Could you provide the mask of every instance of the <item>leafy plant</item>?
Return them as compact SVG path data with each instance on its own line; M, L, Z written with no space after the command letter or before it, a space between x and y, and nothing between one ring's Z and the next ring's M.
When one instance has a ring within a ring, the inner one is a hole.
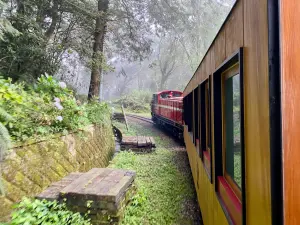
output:
M81 102L76 100L72 90L68 89L65 83L59 82L49 75L43 75L38 79L37 83L32 86L25 85L24 83L13 83L11 79L4 79L0 77L0 107L4 110L11 116L11 121L0 117L0 121L7 129L13 141L23 141L28 139L37 138L60 132L66 133L70 131L81 129L90 124L99 124L104 123L109 124L110 114L109 108L105 103L101 103L94 101L82 104Z
M16 36L20 35L19 31L14 28L10 22L10 21L5 18L1 17L1 14L5 6L4 2L0 0L0 40L4 40L4 35L5 33L9 33L11 35Z
M44 93L51 96L62 97L73 97L73 93L72 90L68 89L66 84L63 82L58 82L54 77L47 75L49 74L44 74L46 75L43 75L36 80L38 81L37 84L35 86L35 91L39 93Z
M90 221L86 217L81 215L78 213L74 213L68 210L67 209L65 204L60 204L56 201L39 200L35 199L35 200L27 198L23 198L21 202L15 206L16 211L12 213L12 219L10 224L13 225L25 224L44 225L49 224L56 225L54 224L61 225L91 225Z
M147 200L147 198L143 190L139 190L139 191L136 195L135 194L131 200L131 205L135 207L139 207L143 205Z

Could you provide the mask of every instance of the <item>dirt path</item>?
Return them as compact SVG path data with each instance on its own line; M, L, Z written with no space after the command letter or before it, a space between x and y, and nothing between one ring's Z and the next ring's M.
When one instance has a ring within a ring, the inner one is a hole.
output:
M137 135L154 136L157 146L155 153L133 156L128 156L129 153L121 153L116 156L112 163L112 167L117 167L135 169L137 173L137 181L144 189L147 200L141 204L140 208L132 208L132 205L126 210L124 224L181 224L179 225L192 224L201 225L202 221L190 169L187 154L184 145L172 137L167 133L147 122L130 118L129 121L129 131L127 132L124 125L120 123L114 124L123 131L125 135ZM143 214L143 207L147 208L148 213L142 218L137 218ZM134 157L134 160L127 158Z

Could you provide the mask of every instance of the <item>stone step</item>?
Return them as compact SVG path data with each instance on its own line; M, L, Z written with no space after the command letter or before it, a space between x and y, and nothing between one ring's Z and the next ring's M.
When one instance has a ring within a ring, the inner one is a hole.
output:
M38 195L35 197L38 199L45 199L50 201L59 200L59 195L61 190L70 184L75 180L80 177L83 173L70 173L69 175L65 177L61 180L57 182L51 184L48 188Z
M65 202L70 210L77 212L84 213L89 212L92 224L117 224L121 221L126 206L136 191L136 187L134 183L136 173L133 171L120 169L104 168L94 168L86 173L73 173L64 178L60 181L52 184L49 188L36 197L40 199L56 200Z

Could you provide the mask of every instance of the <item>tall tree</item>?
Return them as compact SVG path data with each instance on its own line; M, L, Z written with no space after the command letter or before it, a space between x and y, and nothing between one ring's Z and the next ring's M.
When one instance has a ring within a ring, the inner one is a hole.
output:
M98 0L98 14L96 20L93 49L92 63L91 78L89 89L89 96L88 94L89 99L90 99L95 96L99 96L100 92L101 77L103 60L104 56L104 40L106 31L108 15L107 15L109 3L109 0Z
M161 42L159 46L158 59L158 63L161 75L160 84L160 90L162 90L166 88L166 83L171 76L175 69L177 65L176 57L177 55L176 47L177 41L173 39L174 40L170 40L169 44L164 43L166 44L163 47Z
M170 78L175 74L176 70L180 65L182 61L182 55L179 50L181 50L177 47L179 46L179 41L177 37L172 35L168 35L166 36L161 38L159 45L158 44L156 59L150 64L150 68L152 68L155 72L155 74L159 74L160 75L154 79L158 80L156 82L159 90L163 90L163 89L167 88L167 83Z

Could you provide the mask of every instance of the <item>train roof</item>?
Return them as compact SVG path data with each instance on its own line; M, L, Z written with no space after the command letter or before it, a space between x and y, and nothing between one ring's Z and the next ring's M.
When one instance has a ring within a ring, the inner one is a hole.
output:
M169 92L173 92L182 93L183 95L183 92L175 90L162 90L164 91L160 91L153 94L158 94L156 95Z
M183 97L172 97L170 98L164 98L160 100L169 101L183 101Z

